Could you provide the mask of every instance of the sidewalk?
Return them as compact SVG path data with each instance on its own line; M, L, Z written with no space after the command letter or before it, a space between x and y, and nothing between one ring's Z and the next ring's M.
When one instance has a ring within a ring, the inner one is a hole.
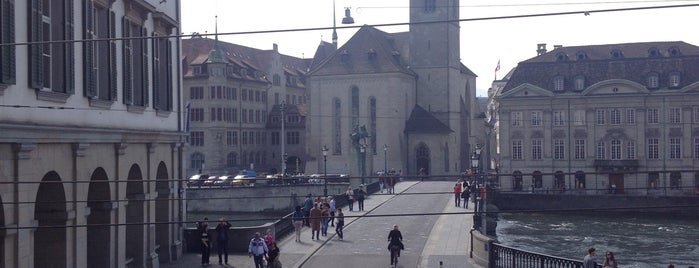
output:
M455 267L478 267L473 265L468 257L470 240L463 238L470 238L469 230L472 225L472 214L458 214L456 215L442 215L433 228L423 252L419 267L439 267L439 261L444 262L442 268ZM329 232L327 237L323 237L319 240L310 240L311 234L310 228L302 228L302 243L295 243L293 234L289 235L278 241L278 245L281 250L280 260L285 268L298 268L316 251L335 236L333 232ZM342 207L346 217L346 225L358 219L358 217L347 217L364 215L394 196L385 194L372 194L365 201L365 211L349 211L347 207ZM210 267L254 267L254 261L246 254L229 254L228 265L219 265L217 252L214 248L211 253ZM180 260L169 264L160 264L164 268L180 268L199 267L201 263L201 254L187 253ZM416 181L398 182L395 186L396 193L401 193L419 182ZM453 201L448 203L443 212L449 213L464 212L464 208L454 207ZM472 211L473 203L470 203L468 211Z

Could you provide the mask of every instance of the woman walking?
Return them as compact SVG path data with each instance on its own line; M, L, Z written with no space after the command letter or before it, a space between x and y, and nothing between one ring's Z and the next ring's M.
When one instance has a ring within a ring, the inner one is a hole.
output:
M348 203L349 211L353 211L354 197L354 193L351 187L348 187L348 189L345 194L346 194Z
M304 213L301 210L301 206L296 205L295 210L292 215L292 223L294 227L295 231L295 242L301 242L300 236L302 227L303 225L303 221L305 217Z
M339 240L343 240L343 235L344 219L344 215L341 208L337 208L336 211L336 217L337 221L336 223L336 227L335 231L339 238Z

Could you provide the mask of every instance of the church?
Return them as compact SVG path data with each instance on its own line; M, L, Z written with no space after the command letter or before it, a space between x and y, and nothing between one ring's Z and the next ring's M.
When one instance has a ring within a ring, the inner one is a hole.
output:
M308 73L308 116L306 120L306 151L315 161L309 161L307 168L321 172L349 174L353 176L368 176L384 169L400 172L404 176L435 176L460 173L469 168L470 153L483 138L476 138L483 127L483 120L476 101L476 75L460 61L459 1L410 0L410 24L408 32L388 33L371 26L363 26L341 47L325 42L320 44ZM325 163L322 148L327 148Z

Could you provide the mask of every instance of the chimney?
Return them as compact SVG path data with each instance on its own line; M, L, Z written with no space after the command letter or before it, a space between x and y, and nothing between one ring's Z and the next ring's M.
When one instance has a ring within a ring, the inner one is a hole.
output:
M278 52L278 45L275 43L273 43L273 50L274 52Z
M546 45L545 43L540 43L542 44L537 44L537 56L540 55L545 54L547 52Z
M564 47L561 45L554 45L554 50L557 49Z

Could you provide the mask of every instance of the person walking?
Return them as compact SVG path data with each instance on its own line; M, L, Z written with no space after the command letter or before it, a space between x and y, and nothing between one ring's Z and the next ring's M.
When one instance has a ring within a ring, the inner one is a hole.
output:
M201 265L209 265L210 247L210 243L208 231L209 231L208 218L205 217L203 221L197 223L197 227L200 238L201 244L200 242L201 256Z
M465 188L464 186L462 193L461 192L461 197L464 198L464 208L468 208L469 199L470 195L470 187L466 186Z
M292 223L294 227L295 233L295 242L301 242L301 238L300 236L303 225L304 218L305 218L300 206L297 205L292 215Z
M363 187L360 187L358 190L357 195L357 199L359 208L359 211L364 211L364 202L366 193L363 189Z
M594 256L596 251L594 247L592 247L588 249L588 254L584 257L583 262L583 268L596 268L596 262Z
M391 253L390 260L390 264L393 265L394 263L394 252L390 250L392 245L397 245L401 251L405 248L402 242L403 237L398 227L398 225L393 225L393 229L389 232L387 240L389 241L388 249ZM398 258L400 255L399 250L398 252Z
M254 257L255 268L264 268L263 259L265 255L268 251L265 241L260 237L260 233L256 231L255 236L249 243L248 252L250 257Z
M269 248L272 242L274 242L274 237L272 236L271 229L267 228L269 229L266 229L265 235L263 236L262 237L266 244L268 248Z
M331 225L331 227L334 227L334 220L336 208L336 203L333 197L331 196L328 198L330 199L328 203L329 205L329 209L330 217L329 221Z
M339 238L339 240L343 240L343 235L344 219L344 215L341 208L337 208L337 222L335 230Z
M354 192L351 187L348 187L348 189L345 194L346 194L348 203L349 211L353 211L354 197Z
M229 236L228 231L231 227L230 223L221 218L219 223L216 227L217 235L217 244L219 264L224 264L222 263L228 264L228 246ZM224 258L222 260L222 254Z
M268 264L267 268L281 268L282 266L280 261L279 260L280 251L275 241L272 241L268 247L268 251L266 256L267 264Z
M395 194L395 187L396 181L395 174L392 174L388 179L388 193L391 194Z
M305 218L304 219L304 225L309 226L310 226L309 217L310 210L312 209L313 205L313 201L311 198L311 194L309 193L304 201L303 211L304 213Z
M321 206L321 218L322 222L321 229L321 235L323 236L327 236L327 232L329 221L330 214L329 211L329 205L326 203L322 203Z
M609 251L607 251L605 257L604 263L603 264L603 268L618 268L618 264L614 256L613 252Z
M314 205L309 214L310 225L312 233L312 240L315 239L320 239L319 234L320 234L321 216L321 211L318 207L317 205Z
M457 182L453 188L454 195L455 199L455 205L456 207L460 207L461 195L461 184Z

